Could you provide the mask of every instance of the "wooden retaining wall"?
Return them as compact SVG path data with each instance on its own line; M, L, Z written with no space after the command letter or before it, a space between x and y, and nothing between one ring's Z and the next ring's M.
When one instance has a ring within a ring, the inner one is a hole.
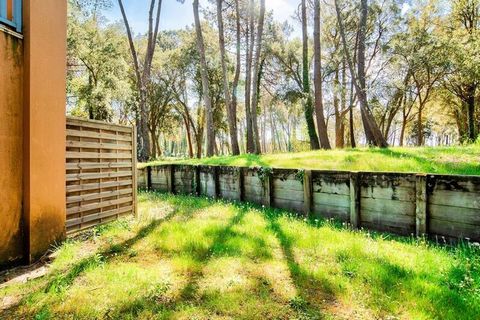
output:
M67 234L72 233L100 224L111 221L128 214L136 213L137 182L136 177L136 140L135 128L96 121L73 118L67 118L66 139L66 189L67 211L66 226Z
M357 172L284 169L271 169L213 166L163 165L138 169L139 187L168 192L204 195L221 198L251 202L324 218L331 218L349 223L355 228L363 228L403 235L424 235L446 241L458 239L467 239L473 241L480 241L480 176L432 175L401 173Z

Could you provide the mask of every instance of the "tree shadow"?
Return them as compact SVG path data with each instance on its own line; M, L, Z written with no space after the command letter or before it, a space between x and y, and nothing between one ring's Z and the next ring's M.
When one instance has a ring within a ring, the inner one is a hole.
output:
M299 295L297 298L291 301L291 305L306 314L309 319L314 319L321 318L321 308L326 303L330 303L336 300L335 296L336 294L335 285L326 278L318 279L296 261L293 247L295 243L283 230L279 220L284 214L275 210L271 213L266 213L265 216L268 222L268 227L275 235L279 242L290 273L291 278Z
M46 293L54 292L59 293L69 288L77 278L83 274L88 270L91 270L109 262L120 255L125 254L134 245L146 237L162 224L174 217L177 211L173 211L165 217L161 219L154 220L142 228L132 237L120 243L111 244L108 248L99 252L96 252L82 259L78 262L71 266L66 270L59 270L48 276L49 280L43 287L22 297L16 304L4 310L0 310L0 319L11 317L18 311L19 307L28 301L36 294L41 292Z

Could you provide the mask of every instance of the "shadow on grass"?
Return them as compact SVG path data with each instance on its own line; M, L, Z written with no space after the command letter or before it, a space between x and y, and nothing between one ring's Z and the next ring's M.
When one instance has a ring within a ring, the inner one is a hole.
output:
M473 318L474 312L480 312L479 307L474 305L475 299L466 297L478 291L478 284L465 283L466 275L479 279L480 271L462 264L444 269L446 274L415 273L386 259L360 251L339 252L334 258L341 269L343 279L359 286L356 290L368 292L367 296L371 301L365 301L365 305L384 314L396 313L398 304L402 302L404 291L408 291L410 301L415 300L425 310L429 310L439 318L446 312L452 314L446 318L454 318L455 313L464 315L466 319ZM137 292L134 301L112 306L103 317L108 318L136 318L147 315L161 315L166 318L174 317L176 312L189 308L201 313L229 316L231 311L225 301L220 301L222 293L216 291L204 293L200 291L201 280L205 278L204 270L212 260L222 257L250 258L255 265L260 261L272 259L272 254L265 238L240 231L235 227L247 221L245 217L255 205L233 203L234 212L217 226L203 230L203 236L209 239L208 246L195 242L189 243L177 250L170 251L162 249L162 253L176 257L186 256L196 263L192 271L187 272L185 284L180 288L179 294L172 298L166 298L164 294L168 289L162 287L153 294L149 292ZM269 209L262 212L262 217L270 234L275 236L279 244L293 284L298 296L290 300L288 305L275 305L286 309L281 311L293 313L299 318L317 319L322 317L322 309L335 302L340 290L337 284L325 276L314 274L295 257L296 240L289 235L281 218L288 214L282 210ZM74 283L75 279L84 273L105 263L112 262L114 257L126 254L133 245L151 234L164 222L170 220L178 211L189 220L198 210L219 204L204 198L151 194L150 201L160 200L175 206L176 210L162 220L153 221L142 229L133 237L78 262L68 270L53 274L51 280L39 291L48 292L64 292ZM257 303L255 307L262 311L263 318L269 318L268 310L272 308L273 300L282 301L275 294L268 280L257 275L253 280L253 287L241 287L236 302L241 301L247 308L249 303ZM320 228L327 224L340 231L346 229L345 225L324 220L311 219L306 222L312 227ZM239 245L240 241L248 241L248 245L253 248L251 256L247 256ZM15 308L6 313L0 313L0 318L7 318L17 312ZM373 233L368 235L372 238L376 234L384 239L381 233ZM28 301L30 294L22 300L20 305ZM48 316L48 305L44 305L45 311ZM71 313L63 315L71 318ZM396 237L388 240L398 241Z

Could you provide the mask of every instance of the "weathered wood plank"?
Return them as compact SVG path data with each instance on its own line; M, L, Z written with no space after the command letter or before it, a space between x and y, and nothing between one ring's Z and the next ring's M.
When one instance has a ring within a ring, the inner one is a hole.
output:
M77 152L67 151L66 154L66 158L69 159L131 159L133 154L129 153L108 153L86 152Z
M377 211L366 209L362 209L361 214L361 221L374 222L380 224L384 224L388 225L397 224L404 225L412 227L412 232L416 231L415 230L415 219L413 216L397 214L388 213L388 212Z
M94 203L81 206L77 206L69 208L67 208L67 216L70 215L83 212L102 208L114 205L118 205L127 203L132 202L133 198L134 197L124 197L118 199L99 202Z
M128 177L132 176L132 172L130 171L121 171L117 172L113 172L97 173L99 172L91 173L81 173L67 174L66 176L66 180L67 182L80 180L89 180L107 178L124 177Z
M121 189L117 191L109 191L97 193L92 193L83 195L67 196L66 201L67 204L76 203L76 202L94 200L103 198L108 197L118 196L128 194L132 194L133 190L133 189L129 188L127 189Z
M303 185L301 181L295 180L293 179L283 180L279 178L275 177L273 179L273 188L276 190L298 191L304 192L303 191Z
M98 162L67 162L66 165L66 169L69 170L74 170L95 169L105 169L128 168L132 167L132 162L106 162L102 163Z
M414 202L416 198L415 193L415 186L404 187L406 186L391 187L371 186L365 187L367 186L361 186L361 198L369 198L390 200L394 200Z
M411 202L391 200L382 199L381 202L375 199L369 198L362 198L360 201L361 213L364 210L368 210L383 213L390 215L404 215L414 217L415 215L415 203Z
M460 238L467 238L473 241L480 241L480 227L477 225L466 224L459 222L448 221L432 218L429 222L429 231L431 235L436 235L449 237Z
M342 207L323 204L315 204L314 202L313 207L313 215L317 217L327 218L331 218L342 221L348 222L350 219L350 209L346 207Z
M337 194L315 193L313 195L313 201L314 205L327 205L348 208L350 208L350 196Z
M96 120L79 118L71 117L67 117L67 126L76 126L84 128L102 129L107 130L121 132L125 133L132 134L132 127L117 124L113 123L108 123L101 121Z
M301 191L294 190L280 189L274 189L273 199L279 199L295 201L304 201L304 194L303 190Z
M285 199L274 198L273 201L273 207L282 209L291 210L297 213L302 213L304 204L303 200L301 201L283 200Z
M452 190L449 191L445 190L435 190L429 197L429 203L433 204L442 205L465 208L480 209L480 193L467 192Z
M122 186L133 185L133 181L129 180L127 180L123 181L99 182L76 185L67 185L66 188L67 193L73 192L84 191L90 191L105 188L117 186Z
M122 141L126 141L130 142L132 137L128 136L124 136L106 133L95 132L89 131L82 131L70 129L66 129L66 134L67 138L70 137L92 138L97 139L108 140L117 141L115 140Z
M450 206L440 205L430 203L428 206L429 217L432 219L442 220L446 223L453 222L457 222L466 224L470 224L476 226L480 228L480 210L471 208L462 208Z
M350 195L350 183L346 184L347 183L339 183L339 184L327 182L322 182L318 181L313 183L313 192L316 193L336 194L343 195Z
M86 142L74 140L67 140L66 143L67 148L81 148L96 149L117 150L124 150L131 151L133 147L129 144L122 144L106 143L90 142Z

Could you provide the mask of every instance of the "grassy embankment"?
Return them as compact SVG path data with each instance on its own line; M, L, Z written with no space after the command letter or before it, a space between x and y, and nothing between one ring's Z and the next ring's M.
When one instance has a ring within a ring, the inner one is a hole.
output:
M140 193L139 219L124 220L96 228L86 240L69 240L56 249L54 260L45 276L25 283L14 283L0 289L0 302L8 303L11 308L0 312L0 319L95 319L381 319L477 319L480 314L480 249L474 244L463 244L456 247L445 247L422 240L395 237L361 231L353 231L329 221L301 220L286 212L272 209L265 210L248 204L235 204L201 198Z
M148 164L165 164L169 163L188 164L222 165L237 166L264 166L284 168L322 169L329 170L368 171L411 172L426 173L451 174L480 175L480 145L473 145L464 147L410 148L401 148L397 147L388 149L368 148L314 151L308 152L258 155L224 156L201 159L165 159L151 162Z

